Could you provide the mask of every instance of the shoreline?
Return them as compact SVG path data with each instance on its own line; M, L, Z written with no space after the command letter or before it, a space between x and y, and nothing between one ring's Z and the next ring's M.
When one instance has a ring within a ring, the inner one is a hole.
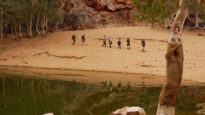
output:
M124 74L140 75L144 75L155 76L166 77L164 76L153 74L148 74L129 72L111 71L96 70L92 70L78 69L64 68L56 68L42 67L37 67L27 66L23 66L9 65L0 65L0 68L4 67L9 68L18 68L33 69L37 69L52 70L65 70L76 71L80 71L95 72L100 72L109 73Z
M61 68L46 68L19 66L10 66L2 65L4 66L0 66L0 74L3 73L3 74L12 75L19 75L22 77L20 78L33 79L40 79L53 80L72 81L87 83L99 85L99 83L111 81L114 85L117 85L118 82L120 82L125 86L128 82L132 83L134 87L142 86L149 87L162 87L162 84L163 86L165 80L165 76L161 76L150 74L131 73L113 72L104 71L84 70L80 70ZM93 74L96 78L99 77L94 74L98 74L108 75L108 77L112 77L112 75L121 76L125 76L125 77L129 76L133 76L137 77L138 80L142 80L140 83L132 82L132 79L126 78L129 80L126 82L122 80L119 79L122 77L117 78L118 80L107 79L99 80L93 82L93 81L89 79L91 78L86 78L84 82L80 79L76 79L73 77L77 77L75 75L85 76L88 77L89 75L93 76ZM183 79L181 85L182 86L205 86L205 82L200 82L191 80L187 80ZM76 74L71 74L70 78L66 78L69 76L63 75L64 72L73 73L73 72ZM22 70L26 71L26 73L22 73ZM40 73L34 72L36 71L41 71ZM48 76L48 74L52 76L53 77ZM149 82L147 81L151 81L151 83ZM37 75L41 74L40 75L40 76ZM63 76L63 77L61 76L62 74ZM35 76L37 77L32 77ZM155 82L157 83L152 83ZM56 73L57 71L57 75ZM1 79L1 75L0 77Z

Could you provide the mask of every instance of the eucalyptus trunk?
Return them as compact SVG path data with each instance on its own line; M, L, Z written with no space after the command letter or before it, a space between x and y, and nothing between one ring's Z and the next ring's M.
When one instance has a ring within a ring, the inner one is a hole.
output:
M16 25L14 25L14 33L16 36L18 32L17 31Z
M31 37L33 37L32 26L33 28L32 24L33 26L33 14L31 14L29 22L28 32L28 36Z
M40 10L37 17L36 27L36 31L39 36L41 35L40 30L39 32L39 27L40 15Z
M47 33L49 30L48 21L48 17L46 15L45 20L45 29Z
M196 8L197 6L195 15L196 21L196 28L199 28L199 11L201 0L197 0L197 4Z
M1 33L0 38L2 38L4 37L3 26L3 9L1 7L0 13L1 17L0 15L0 23L1 21L0 26L0 35Z
M19 38L22 38L23 37L22 32L22 28L21 23L19 17L18 20L18 28Z
M11 31L12 37L14 34L14 27L15 26L11 25Z
M166 80L161 91L159 98L158 106L156 115L175 115L175 110L177 94L180 88L181 81L183 72L183 60L184 62L183 47L181 37L181 35L183 28L184 23L188 13L188 0L180 0L179 3L179 8L177 11L177 13L174 21L172 27L169 39L168 40L168 46L166 56Z
M46 37L45 36L45 28L46 24L44 23L46 23L45 18L45 16L43 16L42 23L42 36Z

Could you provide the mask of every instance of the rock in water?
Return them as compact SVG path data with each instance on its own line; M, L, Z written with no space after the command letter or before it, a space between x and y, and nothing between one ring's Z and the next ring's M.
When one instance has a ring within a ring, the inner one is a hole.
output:
M54 115L54 113L44 113L46 114L42 114L45 115Z
M111 113L113 114L110 115L146 115L146 114L143 108L139 107L124 107L122 108L117 110Z
M199 115L205 115L205 103L200 103L195 106L201 110L196 111L198 112L196 113Z

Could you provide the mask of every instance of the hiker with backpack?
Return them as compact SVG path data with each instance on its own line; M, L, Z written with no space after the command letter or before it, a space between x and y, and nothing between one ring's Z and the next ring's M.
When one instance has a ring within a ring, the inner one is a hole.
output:
M112 48L112 40L110 36L108 40L109 44L109 47Z
M82 46L85 42L85 35L82 35L81 38L82 42Z
M106 47L107 43L106 42L106 36L104 36L103 41L102 47Z
M119 38L117 42L118 48L121 48L121 38Z
M131 39L127 38L127 49L130 49L130 40Z
M73 35L72 36L72 42L73 40L72 45L76 45L75 44L77 38L75 34Z
M141 42L142 48L142 52L146 51L145 50L145 44L146 46L145 41L146 40L142 40Z

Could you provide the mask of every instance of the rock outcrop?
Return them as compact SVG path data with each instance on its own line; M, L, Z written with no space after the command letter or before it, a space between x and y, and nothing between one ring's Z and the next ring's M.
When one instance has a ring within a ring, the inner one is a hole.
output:
M65 0L67 1L61 3L64 14L64 28L67 30L85 29L94 28L99 28L113 26L133 25L136 25L136 22L134 18L135 8L134 8L132 0L83 0L79 2L80 1L72 0Z
M96 10L105 11L114 11L125 10L129 10L133 8L133 5L132 0L85 0L85 3L90 7L92 7L96 9Z

